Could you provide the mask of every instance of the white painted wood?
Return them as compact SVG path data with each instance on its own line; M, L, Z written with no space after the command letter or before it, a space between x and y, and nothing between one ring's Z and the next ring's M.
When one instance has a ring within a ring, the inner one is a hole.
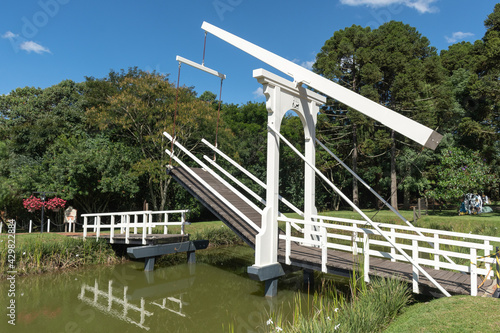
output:
M353 204L351 200L347 197L325 176L318 170L314 166L310 165L311 167L315 169L316 174L319 176L343 199L360 215L382 236L400 253L417 269L429 279L445 296L450 297L451 295L424 270L417 264L419 263L413 261L405 252L401 250L399 246L391 240L389 236L383 231L360 210L357 206ZM276 132L268 126L268 128L272 131L284 142L302 159L307 163L308 162L303 155L298 152L296 148L287 141L281 134Z
M176 56L176 60L182 63L186 64L195 68L203 71L212 75L220 77L222 79L226 79L226 75L223 74L215 70L209 68L205 66L192 61L187 59L180 56Z
M249 200L235 189L206 165L192 154L192 153L175 140L174 145L179 148L188 156L201 166L208 172L209 172L226 186L235 191L235 192L240 198L246 202ZM208 189L214 193L219 193L197 175L188 167L176 156L167 149L165 152L175 160L180 165L196 179ZM224 202L228 207L236 213L247 223L253 228L258 231L261 229L252 221L245 215L224 198L219 195L220 200ZM169 140L173 140L170 134L166 132L162 132Z
M327 245L328 241L327 228L323 227L321 227L321 239L322 259L322 271L323 273L327 273L328 249Z
M419 294L419 284L418 286L419 280L419 271L415 265L414 265L412 270L413 282L413 293ZM416 262L418 261L419 257L418 252L419 254L418 247L418 241L413 239L412 244L412 259Z
M364 273L364 281L368 283L370 282L370 278L369 274L370 270L370 240L369 236L366 232L364 235L363 242L363 253L364 263L363 267Z
M478 287L477 280L477 253L476 249L472 248L470 254L470 284L471 296L477 296Z
M206 22L203 22L202 29L208 32L275 68L287 75L292 76L297 86L304 83L311 87L368 116L401 134L411 139L424 146L435 149L442 137L441 135L429 128L356 93L312 72L305 68L241 38Z

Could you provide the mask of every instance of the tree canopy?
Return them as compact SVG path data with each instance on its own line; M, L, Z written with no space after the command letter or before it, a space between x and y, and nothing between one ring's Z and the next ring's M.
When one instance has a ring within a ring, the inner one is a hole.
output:
M266 125L268 112L264 103L250 102L240 105L222 103L220 110L216 94L207 90L198 97L194 87L176 87L169 76L132 67L127 70L112 71L104 78L89 77L83 82L64 81L45 89L33 87L18 88L0 98L0 210L23 216L22 199L37 191L52 191L83 212L141 209L145 201L154 209L192 208L201 218L207 213L166 174L165 168L171 162L164 150L170 150L171 144L161 133L167 131L196 153L208 152L199 144L201 137L213 142L217 136L217 146L264 181L266 174ZM452 203L466 192L483 192L494 198L499 196L500 148L499 144L500 68L500 3L484 21L487 33L474 43L459 42L439 52L413 27L402 22L390 21L374 29L354 25L334 32L318 52L313 71L444 134L445 138L436 151L427 150L333 99L329 99L318 118L317 136L376 190L395 204L408 205L421 196ZM318 148L316 159L318 168L342 190L351 191L355 200L363 207L375 207L380 204L326 153ZM281 149L280 193L300 207L302 203L303 163L284 145ZM280 130L299 150L303 150L303 127L298 117L287 115ZM338 209L342 204L334 194L318 182L316 198L318 209ZM263 188L244 180L255 192L263 194ZM239 172L227 164L235 176Z

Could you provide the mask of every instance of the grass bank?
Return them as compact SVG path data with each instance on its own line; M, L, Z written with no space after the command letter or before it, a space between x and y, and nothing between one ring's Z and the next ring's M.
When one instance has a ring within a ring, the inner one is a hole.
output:
M401 316L395 319L385 332L389 333L410 332L496 332L500 331L500 299L480 297L462 296L453 296L455 297L437 299L424 303L419 303L411 306L405 309Z
M362 279L351 278L349 286L350 292L346 294L337 290L334 285L324 285L312 296L312 301L303 298L310 298L308 294L297 293L294 300L294 312L291 321L284 322L279 311L270 315L270 319L265 324L265 331L270 332L314 333L331 332L380 332L408 305L412 297L407 284L397 280L380 278L372 280L370 284L366 284Z
M117 257L109 245L104 241L84 241L81 239L70 238L64 235L44 233L46 234L17 234L15 238L15 248L9 249L8 243L12 245L7 235L0 235L0 278L6 277L7 271L15 270L18 276L48 272L79 267L90 264L112 264L120 262L122 259Z

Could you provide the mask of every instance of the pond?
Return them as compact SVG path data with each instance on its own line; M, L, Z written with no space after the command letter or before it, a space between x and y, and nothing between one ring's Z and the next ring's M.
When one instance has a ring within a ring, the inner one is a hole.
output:
M279 290L278 297L269 300L264 297L263 284L249 279L239 266L236 272L216 264L199 263L190 265L183 263L171 266L158 268L151 272L144 272L142 262L129 262L113 266L94 266L62 273L17 278L15 288L16 295L15 326L10 325L8 316L3 315L0 324L0 332L49 332L53 333L104 332L226 332L262 332L270 313L278 310L282 313L291 313L290 308L296 291L289 287ZM8 290L9 282L3 280L0 284L0 304L4 310L9 304ZM221 251L234 251L233 246L224 250L217 249L219 257ZM296 274L296 279L301 281L302 275Z

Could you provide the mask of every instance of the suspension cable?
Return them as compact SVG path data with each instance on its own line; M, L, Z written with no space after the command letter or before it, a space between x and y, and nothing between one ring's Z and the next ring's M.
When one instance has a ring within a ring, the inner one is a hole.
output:
M206 43L207 37L207 33L205 30L204 42L203 51L202 64L204 67L205 57Z
M217 122L216 129L215 142L215 146L217 149L218 145L217 146L218 139L218 134L220 118L221 105L222 97L222 92L223 80L221 77L220 89L218 105ZM216 159L216 155L214 152L214 162Z
M173 124L173 131L171 145L171 152L169 164L171 165L172 163L172 157L173 153L174 143L176 136L175 137L176 124L176 120L178 109L179 88L179 87L181 68L181 62L179 62L178 70L178 74L176 92L176 96L174 113Z

